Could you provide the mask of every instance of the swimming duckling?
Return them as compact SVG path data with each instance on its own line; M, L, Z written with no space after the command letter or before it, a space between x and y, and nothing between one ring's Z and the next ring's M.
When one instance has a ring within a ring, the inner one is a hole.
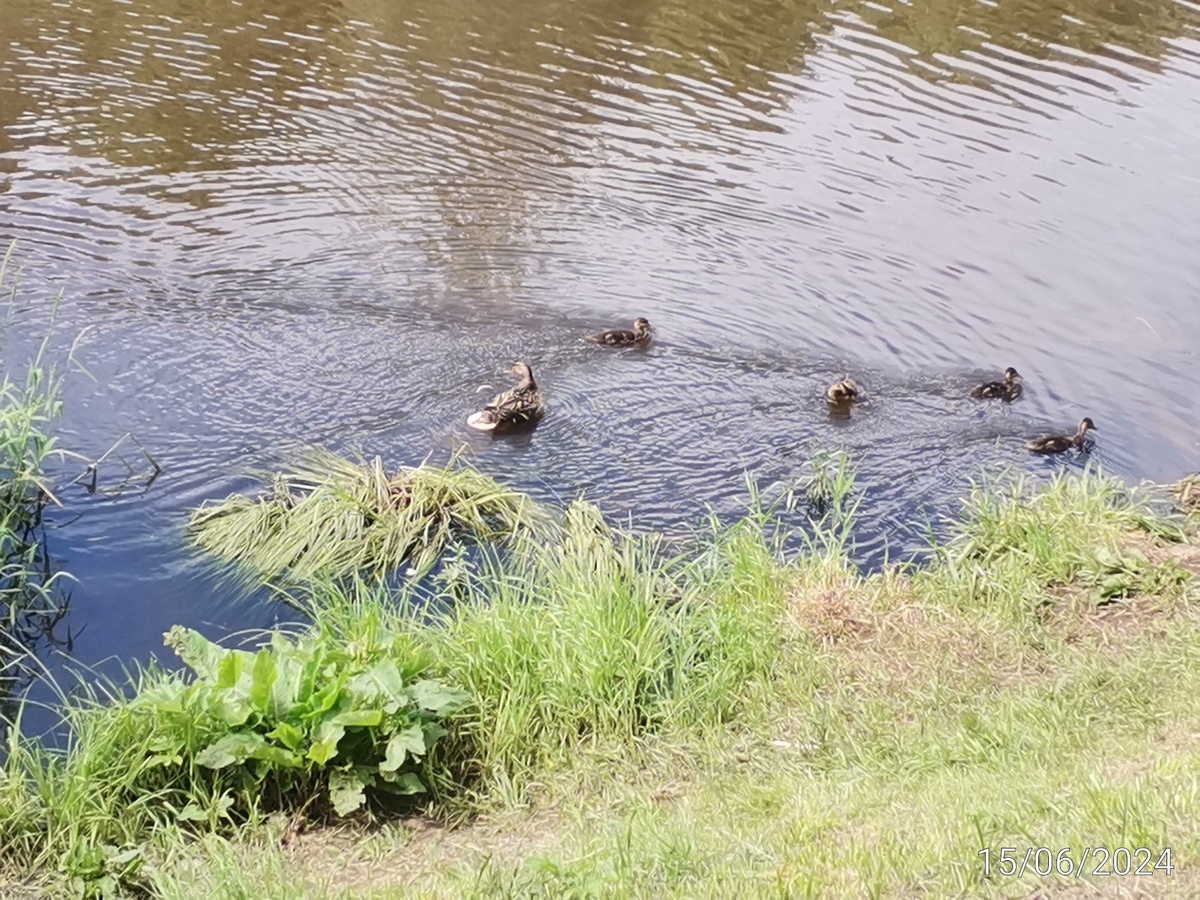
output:
M650 337L650 323L644 317L639 317L635 320L633 330L613 328L587 337L588 341L599 344L619 346L626 345L638 345L646 343Z
M515 361L509 372L520 377L518 385L512 389L500 393L482 410L471 414L466 421L469 426L478 430L489 431L512 428L535 423L544 414L544 401L540 390L534 379L529 365L523 361Z
M1081 420L1075 436L1050 435L1032 439L1026 443L1026 448L1033 453L1044 454L1057 454L1068 450L1072 448L1083 449L1086 433L1090 430L1098 430L1093 422L1088 416Z
M980 384L971 391L971 397L978 399L1000 399L1006 402L1010 402L1018 398L1022 391L1021 376L1014 367L1005 368L1003 381L996 381Z
M842 379L829 386L826 393L827 401L832 404L846 404L856 401L858 394L858 388L855 382L847 375L843 375Z

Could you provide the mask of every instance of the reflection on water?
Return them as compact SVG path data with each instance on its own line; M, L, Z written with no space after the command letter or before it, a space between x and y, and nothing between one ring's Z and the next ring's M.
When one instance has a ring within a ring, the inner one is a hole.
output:
M215 629L268 624L276 609L216 606L212 586L180 549L185 509L247 485L246 470L274 464L290 448L315 442L408 464L468 444L481 467L549 499L588 493L614 516L674 531L710 506L729 514L745 499L744 472L767 484L790 480L812 453L843 447L858 461L866 494L860 537L864 559L909 552L979 472L1009 465L1044 473L1060 463L1027 458L1023 438L1094 417L1102 464L1131 477L1170 478L1197 467L1196 347L1200 345L1200 264L1189 239L1200 227L1200 179L1193 160L1200 133L1200 9L1188 2L892 3L759 0L523 2L496 9L464 1L217 3L9 0L0 52L0 239L19 238L27 306L65 289L61 334L90 328L83 358L97 380L76 379L68 400L66 443L94 457L131 430L167 468L145 496L70 497L81 519L61 529L64 567L82 577L71 618L88 624L89 657L146 653L174 621ZM469 433L463 419L516 357L531 359L551 408L536 433L504 442ZM639 315L654 321L658 339L643 353L588 347L580 337ZM966 390L1010 364L1026 375L1026 397L1011 407L970 402ZM828 416L823 389L847 370L871 399L847 418ZM10 346L34 339L40 315L11 325Z

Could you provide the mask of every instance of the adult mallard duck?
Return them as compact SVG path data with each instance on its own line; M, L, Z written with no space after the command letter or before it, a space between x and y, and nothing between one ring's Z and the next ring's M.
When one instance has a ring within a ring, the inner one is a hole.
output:
M650 324L646 318L639 317L635 320L633 330L614 328L588 336L587 340L597 344L618 346L629 345L638 345L646 343L651 337Z
M1018 398L1022 392L1021 375L1011 366L1005 369L1002 381L994 381L980 384L971 391L971 397L978 399L1000 399L1006 402L1010 402Z
M854 402L858 396L858 386L848 375L844 375L841 379L829 386L826 392L826 398L829 403L838 405Z
M1086 434L1090 430L1098 430L1093 422L1088 416L1081 420L1075 436L1050 435L1032 439L1026 443L1026 448L1033 453L1044 454L1057 454L1068 450L1072 448L1083 449Z
M493 431L499 429L509 429L535 423L544 414L544 401L540 390L534 379L529 365L522 360L513 363L509 373L519 376L520 381L515 388L500 393L482 410L471 414L466 421L469 426L482 431Z

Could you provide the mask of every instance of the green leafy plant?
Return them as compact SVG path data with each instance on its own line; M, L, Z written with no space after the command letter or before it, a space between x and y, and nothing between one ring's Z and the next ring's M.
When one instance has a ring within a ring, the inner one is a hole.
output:
M367 790L396 795L423 793L426 787L416 769L445 730L439 722L462 707L469 697L461 690L419 675L429 666L429 657L410 643L385 635L366 646L339 643L310 633L294 642L276 632L268 645L254 651L223 648L191 630L177 626L166 634L166 642L198 676L190 683L171 679L138 696L133 704L151 709L170 723L151 763L164 766L195 765L216 771L231 772L248 782L294 792L305 787L327 788L330 805L337 816L345 815L364 806Z

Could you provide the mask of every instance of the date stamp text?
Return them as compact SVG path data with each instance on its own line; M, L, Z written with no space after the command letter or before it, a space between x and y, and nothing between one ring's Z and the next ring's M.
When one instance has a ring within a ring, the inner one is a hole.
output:
M996 851L986 847L979 851L985 879L994 875L1024 877L1027 873L1046 878L1053 874L1066 878L1118 876L1147 876L1159 874L1170 875L1174 869L1171 849L1153 850L1146 848L1128 848L1084 847L1077 850L1066 848L1056 850L1045 847L1012 848L1006 847Z

